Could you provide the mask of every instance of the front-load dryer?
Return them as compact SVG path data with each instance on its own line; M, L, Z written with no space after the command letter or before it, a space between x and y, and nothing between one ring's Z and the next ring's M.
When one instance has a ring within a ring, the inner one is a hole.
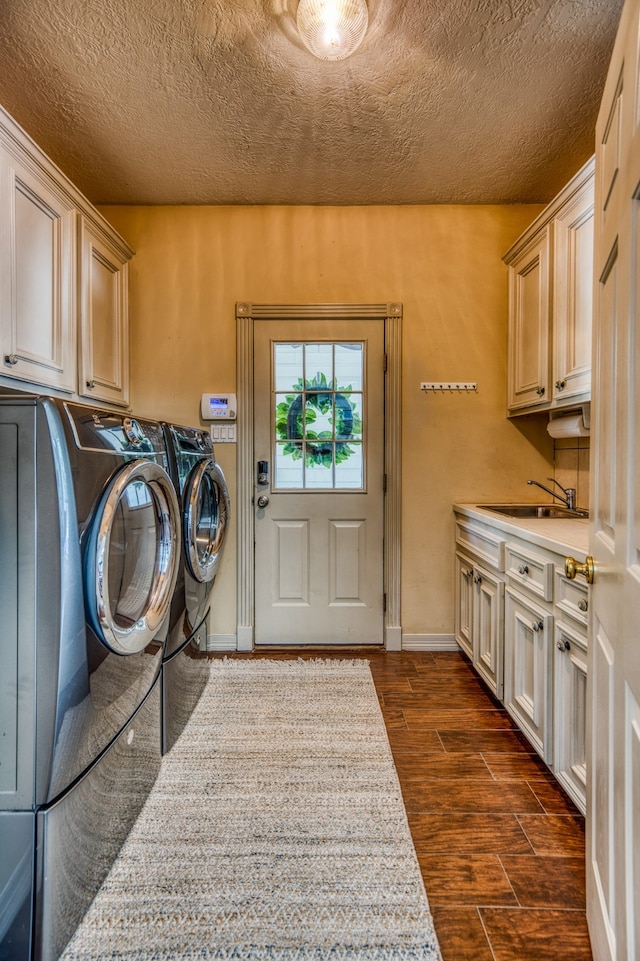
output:
M0 597L3 625L0 712L0 960L9 961L54 961L61 953L108 871L156 777L160 761L160 667L179 562L179 511L174 486L166 471L166 448L159 424L51 398L15 394L0 399Z
M170 623L162 668L163 752L168 751L176 741L200 696L205 677L203 673L189 670L189 658L204 646L204 632L213 587L228 530L230 511L228 488L222 470L216 461L210 434L202 429L164 424L170 475L174 482L182 513L182 560L171 610Z

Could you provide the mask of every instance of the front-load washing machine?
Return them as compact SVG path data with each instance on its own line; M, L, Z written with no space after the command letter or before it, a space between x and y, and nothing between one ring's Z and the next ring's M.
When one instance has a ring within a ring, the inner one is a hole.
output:
M0 398L0 585L2 670L0 676L0 960L5 961L53 961L59 956L103 880L155 780L160 762L160 667L179 562L179 511L174 486L166 470L166 449L161 425L117 413L33 395L8 395Z
M167 752L176 741L200 696L205 682L205 673L191 670L189 660L205 644L205 624L210 605L210 597L227 534L230 511L228 489L222 470L215 460L213 445L209 433L200 429L164 424L170 474L174 482L182 513L182 561L171 609L170 624L162 668L163 752Z

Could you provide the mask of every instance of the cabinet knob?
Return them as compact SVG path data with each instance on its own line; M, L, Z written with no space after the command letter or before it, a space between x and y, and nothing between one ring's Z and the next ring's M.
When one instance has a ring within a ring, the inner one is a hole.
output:
M472 578L473 574L473 568L469 569L462 572L464 577L468 580Z
M564 390L565 386L565 380L559 380L555 382L555 386L558 391Z
M481 575L477 575L473 577L474 583L478 584L482 583L482 577Z
M6 364L13 366L17 364L19 359L17 354L13 353L11 354L7 354L4 359Z
M586 600L582 599L578 602L578 609L583 612L586 612L588 609L588 603Z
M588 555L583 564L579 563L572 557L565 558L565 574L568 580L573 580L579 574L585 577L588 584L592 584L594 580L595 568L593 557Z
M532 627L533 631L537 633L538 632L542 631L544 627L543 621L533 622Z
M540 396L544 395L545 393L545 387L543 386L541 387L536 388L536 393Z
M570 643L567 639L563 638L557 641L557 646L558 650L562 652L570 651Z
M518 572L522 575L526 575L529 573L529 569L527 565L522 565L518 568Z
M89 389L94 389L95 387L95 381L93 380L87 380L86 383L86 387Z

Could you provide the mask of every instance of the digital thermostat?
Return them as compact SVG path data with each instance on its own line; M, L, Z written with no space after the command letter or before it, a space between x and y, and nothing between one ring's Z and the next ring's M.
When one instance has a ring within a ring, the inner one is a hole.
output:
M235 394L203 394L201 400L201 416L203 420L235 420L237 415L237 403Z

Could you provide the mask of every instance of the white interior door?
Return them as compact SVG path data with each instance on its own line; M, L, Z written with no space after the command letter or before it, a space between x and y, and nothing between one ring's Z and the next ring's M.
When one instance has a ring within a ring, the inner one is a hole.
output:
M595 345L594 384L595 443L593 447L591 552L596 566L590 601L591 619L588 662L591 716L588 733L587 836L587 909L595 961L636 961L640 956L640 396L640 338L638 334L638 311L640 307L640 123L638 55L640 0L629 0L624 10L596 130Z
M384 332L382 323L362 321L267 321L256 324L254 339L254 416L256 475L255 506L255 644L383 644L384 419ZM258 462L268 463L267 477L258 477Z

